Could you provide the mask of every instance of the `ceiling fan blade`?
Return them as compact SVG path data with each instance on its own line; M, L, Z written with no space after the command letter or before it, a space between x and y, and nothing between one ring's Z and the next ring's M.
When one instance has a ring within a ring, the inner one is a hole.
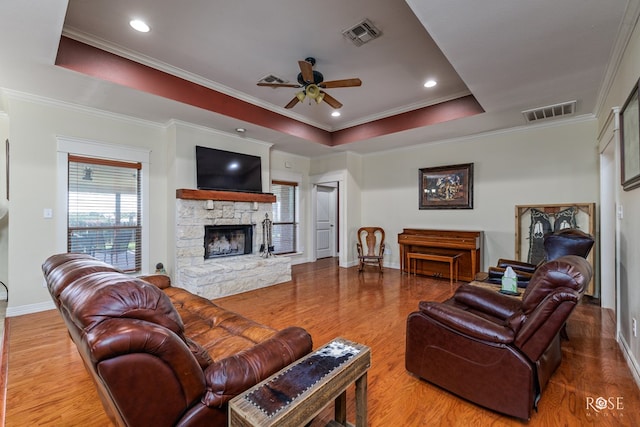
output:
M325 96L321 99L332 107L332 108L337 109L341 108L343 104L338 101L327 93L326 92L322 92Z
M306 61L298 61L298 62L301 72L303 79L306 83L314 83L313 69L313 65L310 63Z
M260 82L256 84L259 86L264 86L276 88L279 87L290 87L297 88L302 87L302 86L298 84L284 83L270 83Z
M359 78L352 78L348 79L337 80L329 81L325 81L317 85L323 88L329 88L350 87L361 86L362 82Z
M298 97L296 95L285 107L286 109L290 109L294 107L299 101Z

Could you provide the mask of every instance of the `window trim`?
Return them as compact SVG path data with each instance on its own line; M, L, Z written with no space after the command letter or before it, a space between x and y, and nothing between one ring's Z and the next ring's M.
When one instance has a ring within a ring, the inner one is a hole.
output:
M271 179L271 187L275 184L277 185L293 187L294 193L294 210L293 214L294 220L286 222L284 221L280 221L276 222L274 217L273 225L293 225L295 233L294 239L294 247L292 251L284 252L274 252L274 254L279 255L287 255L294 254L298 253L300 234L299 207L299 186L297 182Z
M141 173L141 219L142 223L141 234L141 275L149 272L150 247L149 234L150 206L149 193L150 189L149 176L150 150L142 148L113 144L62 136L57 136L57 177L58 181L56 227L56 252L61 253L67 252L67 224L68 220L67 201L68 177L68 160L70 155L83 156L117 161L138 162L142 164Z
M303 240L305 226L304 225L302 219L305 218L304 213L304 207L301 202L302 174L286 171L274 170L271 172L270 187L274 183L278 183L282 182L287 184L296 186L296 215L295 219L297 224L296 231L296 246L295 251L287 254L288 255L296 255L304 252L300 249L304 247Z
M129 235L132 231L136 245L133 269L125 269L119 266L125 273L139 273L142 268L141 263L142 245L140 239L134 236L141 236L142 226L140 207L142 203L141 188L141 177L140 172L143 165L139 162L130 162L119 160L106 159L80 156L68 154L68 167L79 165L105 166L111 170L116 169L130 171L136 171L135 177L136 189L136 225L133 226L129 225L123 226L119 220L112 226L101 225L96 228L84 226L71 226L70 216L67 214L67 251L72 251L72 235L78 232L83 233L85 232L94 233L98 230L103 233L106 231L113 233L114 239L118 234L125 235ZM70 200L71 188L67 188L67 210L70 205ZM109 262L113 263L113 254ZM91 243L94 247L98 242ZM106 262L106 251L104 255ZM73 184L78 185L75 181ZM102 240L104 243L104 235Z

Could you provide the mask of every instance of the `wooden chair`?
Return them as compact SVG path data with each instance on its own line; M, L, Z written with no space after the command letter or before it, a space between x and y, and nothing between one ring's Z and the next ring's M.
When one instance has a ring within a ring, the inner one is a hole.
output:
M363 271L365 265L369 265L378 266L380 274L382 274L383 259L385 244L385 233L383 229L379 227L363 227L358 230L357 235L358 240L357 247L359 262L359 272Z

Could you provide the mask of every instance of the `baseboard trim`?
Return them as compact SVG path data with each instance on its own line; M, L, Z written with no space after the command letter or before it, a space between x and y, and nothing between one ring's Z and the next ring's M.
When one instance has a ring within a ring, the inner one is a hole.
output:
M639 389L640 387L640 366L637 361L634 357L628 344L620 332L618 335L618 342L627 363L634 379Z
M6 313L6 317L12 317L29 314L50 310L56 308L53 301L25 305L14 307L7 307Z

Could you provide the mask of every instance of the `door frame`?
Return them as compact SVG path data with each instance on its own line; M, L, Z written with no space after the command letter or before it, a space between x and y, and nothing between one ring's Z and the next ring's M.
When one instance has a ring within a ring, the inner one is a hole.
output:
M349 267L348 262L348 253L346 245L347 237L345 234L348 227L345 221L346 190L345 185L346 171L339 171L332 173L310 176L310 182L312 186L311 193L311 229L312 231L309 236L310 247L314 249L310 254L311 261L317 260L316 255L316 219L317 189L318 185L324 185L328 184L333 185L337 184L337 214L336 223L338 244L336 245L336 249L340 267Z
M339 226L338 215L337 211L338 207L339 183L335 182L328 183L315 184L316 196L315 210L316 214L316 221L314 224L314 235L317 237L318 228L317 219L318 206L320 198L318 196L319 188L331 188L331 195L329 200L330 208L330 216L329 221L331 230L329 247L330 253L329 257L336 257L338 249L337 247ZM315 255L314 253L315 259L319 259L318 255L317 240L316 238L314 249Z
M618 181L620 176L619 131L619 107L612 109L598 138L599 146L600 188L599 243L598 247L600 258L600 301L603 308L613 309L616 326L616 340L620 333L620 279L618 262L620 251L620 241L619 237L621 208ZM607 160L613 162L613 168L603 169ZM605 248L614 248L614 251L601 249ZM604 205L614 203L609 208Z

